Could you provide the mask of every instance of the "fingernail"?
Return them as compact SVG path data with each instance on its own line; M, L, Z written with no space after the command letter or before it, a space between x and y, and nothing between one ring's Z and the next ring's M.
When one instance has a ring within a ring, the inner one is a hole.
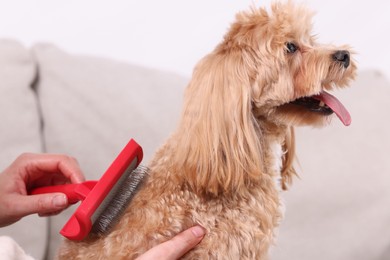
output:
M66 206L67 204L67 197L64 195L56 195L52 200L53 205L56 207L61 207L61 208Z
M191 231L192 231L192 232L194 235L195 236L199 238L199 237L203 237L205 235L206 231L203 227L199 226L194 226Z

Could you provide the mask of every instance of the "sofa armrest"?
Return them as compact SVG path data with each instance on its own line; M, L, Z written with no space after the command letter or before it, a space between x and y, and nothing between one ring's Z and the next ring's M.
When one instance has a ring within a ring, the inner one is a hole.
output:
M0 40L0 127L1 131L0 140L0 172L14 161L18 155L25 152L42 153L42 143L40 129L40 120L36 98L35 94L32 88L32 84L36 76L36 67L28 49L27 49L17 42L12 40ZM38 259L42 259L46 245L46 239L47 229L46 220L37 216L29 216L10 226L4 228L0 228L0 235L5 235L10 236L17 241L25 251Z

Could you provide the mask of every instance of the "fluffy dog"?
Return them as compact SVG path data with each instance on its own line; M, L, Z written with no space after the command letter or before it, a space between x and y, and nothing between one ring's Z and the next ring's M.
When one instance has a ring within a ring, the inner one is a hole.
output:
M302 6L289 3L274 3L269 11L263 8L253 8L246 12L239 13L221 43L197 65L185 94L183 113L176 131L157 152L149 167L150 173L141 190L136 194L124 215L109 234L101 237L92 236L81 242L66 241L59 253L60 259L133 259L152 247L169 239L179 232L199 223L207 230L207 234L197 247L185 255L185 259L267 259L268 251L274 240L274 231L281 220L282 214L279 190L288 186L296 172L293 167L294 151L294 138L293 125L322 125L329 121L329 116L335 112L344 124L350 124L349 114L337 99L324 91L347 86L354 77L356 68L347 46L337 47L318 44L311 34L311 13Z

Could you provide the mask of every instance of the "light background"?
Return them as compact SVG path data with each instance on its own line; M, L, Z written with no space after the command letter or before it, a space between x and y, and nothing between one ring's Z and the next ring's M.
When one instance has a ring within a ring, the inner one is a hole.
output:
M237 11L242 10L253 4L257 6L269 6L270 0L259 1L245 0L194 0L190 1L176 0L110 0L69 0L65 1L53 0L0 0L0 38L14 38L29 46L40 41L53 43L69 52L107 57L155 68L177 72L189 77L197 61L213 49L221 39ZM321 42L339 44L349 43L357 52L356 58L360 69L375 69L381 71L390 79L390 52L388 48L390 35L390 1L380 0L363 1L349 0L309 0L303 1L317 12L314 21L315 32Z
M212 50L222 37L237 11L245 9L252 4L269 6L270 0L259 1L245 0L164 0L17 0L0 0L0 38L10 38L18 40L28 46L42 41L56 44L67 52L112 58L127 62L175 72L188 76L199 59ZM344 175L336 177L342 182L332 184L343 187L343 196L336 200L332 198L332 194L324 193L325 198L319 205L316 197L311 198L306 194L313 194L317 187L322 187L321 176L305 174L305 189L298 189L299 182L294 183L295 191L296 205L289 203L289 208L296 209L304 203L305 208L302 212L290 213L290 226L286 225L283 247L278 248L280 254L305 254L308 249L314 254L322 254L330 259L337 259L328 257L356 250L356 259L372 259L363 256L381 254L382 248L387 248L383 258L388 260L388 233L384 232L382 237L376 235L386 230L387 210L380 205L389 205L386 196L374 197L385 193L386 187L376 183L387 183L386 171L376 170L389 168L386 160L382 160L386 155L376 157L386 146L389 140L384 133L386 127L377 118L384 119L387 107L384 97L374 98L375 92L367 90L369 100L379 100L379 104L372 105L364 110L365 102L354 107L361 112L359 119L367 118L367 122L353 123L350 138L345 141L338 135L341 144L351 144L354 149L352 157L361 155L362 160L350 167L361 167L358 181L355 172L348 172L348 163L342 164ZM355 57L361 70L374 69L381 71L390 79L390 52L388 46L390 42L390 1L380 0L363 1L359 0L306 0L307 4L318 13L314 20L314 29L322 43L351 44L359 55ZM327 213L327 223L317 223L321 212L316 210L318 205L333 206L321 208ZM370 241L370 236L366 237L365 230L370 230L373 247L359 245L360 241ZM318 232L319 239L313 239L308 243L302 235L308 233L315 238ZM372 154L366 155L367 149L361 149L359 141L372 150ZM328 152L328 159L335 155L332 149L321 149ZM344 243L341 250L333 246L339 242ZM330 215L330 211L340 210L341 214ZM357 134L367 133L367 136L355 138ZM377 177L365 179L366 173ZM362 81L370 87L374 88L369 81ZM324 152L319 156L316 160L323 160ZM338 235L334 235L333 231L336 227ZM315 138L307 145L316 143ZM377 204L379 209L372 210ZM312 165L321 165L321 161ZM371 189L378 192L366 192Z

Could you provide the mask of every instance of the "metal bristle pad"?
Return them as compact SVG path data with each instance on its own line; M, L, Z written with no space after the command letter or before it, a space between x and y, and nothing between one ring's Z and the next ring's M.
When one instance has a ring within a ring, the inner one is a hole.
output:
M106 234L117 222L124 212L136 193L139 188L147 177L149 170L146 166L139 165L136 169L134 169L118 188L115 194L104 209L97 218L93 225L91 233L100 234Z

